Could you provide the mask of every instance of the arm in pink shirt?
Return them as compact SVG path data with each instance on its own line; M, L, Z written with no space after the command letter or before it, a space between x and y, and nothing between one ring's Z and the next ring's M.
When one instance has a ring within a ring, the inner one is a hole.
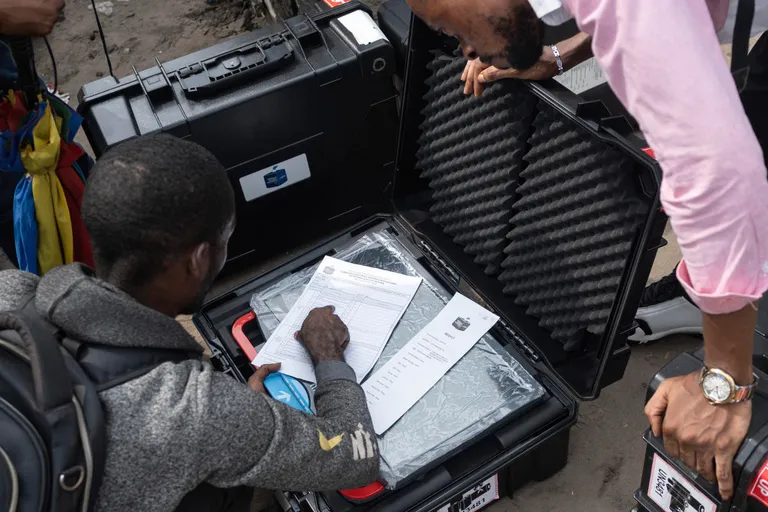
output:
M734 83L721 53L707 4L701 0L565 0L582 30L593 36L593 52L618 97L638 121L663 170L661 199L683 253L683 261L678 268L678 278L698 306L706 313L717 314L734 312L759 299L768 286L768 182L762 152L743 109Z

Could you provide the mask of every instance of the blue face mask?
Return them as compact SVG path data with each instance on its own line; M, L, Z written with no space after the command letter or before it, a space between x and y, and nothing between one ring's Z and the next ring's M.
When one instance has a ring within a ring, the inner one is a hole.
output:
M560 25L565 23L573 18L571 14L563 4L561 0L528 0L534 11L541 21L547 25L554 26Z

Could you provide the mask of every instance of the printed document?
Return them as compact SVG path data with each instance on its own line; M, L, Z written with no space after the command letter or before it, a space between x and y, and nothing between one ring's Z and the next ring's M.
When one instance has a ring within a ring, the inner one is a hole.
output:
M456 294L435 318L365 382L363 386L376 433L380 436L425 395L480 339L499 320L497 316L460 294Z
M335 307L335 312L348 327L351 339L344 353L346 362L354 369L359 383L368 374L375 364L394 329L413 297L421 282L420 278L349 263L326 256L302 294L252 362L256 366L280 361L282 373L310 382L315 382L314 367L306 350L294 336L312 309L331 305Z

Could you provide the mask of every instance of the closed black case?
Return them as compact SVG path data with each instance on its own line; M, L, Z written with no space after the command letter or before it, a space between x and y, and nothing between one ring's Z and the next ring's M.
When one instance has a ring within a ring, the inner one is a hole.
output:
M162 131L199 143L211 151L226 167L236 196L237 227L229 245L229 261L240 259L251 261L288 250L296 241L339 230L387 208L388 195L384 192L394 173L398 122L395 90L391 81L396 65L392 48L385 39L361 45L339 19L350 12L349 7L329 12L291 18L282 24L258 30L169 62L162 63L117 81L110 76L86 85L79 91L79 111L84 119L83 128L97 157L114 145L133 137ZM284 181L269 180L271 171L287 170Z

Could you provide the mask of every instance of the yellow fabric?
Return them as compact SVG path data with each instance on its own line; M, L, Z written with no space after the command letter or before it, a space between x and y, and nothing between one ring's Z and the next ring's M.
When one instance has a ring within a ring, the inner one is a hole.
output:
M60 150L60 137L58 128L62 120L56 120L49 105L47 103L43 115L33 130L33 144L22 149L21 160L25 169L32 177L32 190L38 227L38 248L37 252L40 276L58 265L72 262L74 257L73 235L71 221L64 191L56 172Z

